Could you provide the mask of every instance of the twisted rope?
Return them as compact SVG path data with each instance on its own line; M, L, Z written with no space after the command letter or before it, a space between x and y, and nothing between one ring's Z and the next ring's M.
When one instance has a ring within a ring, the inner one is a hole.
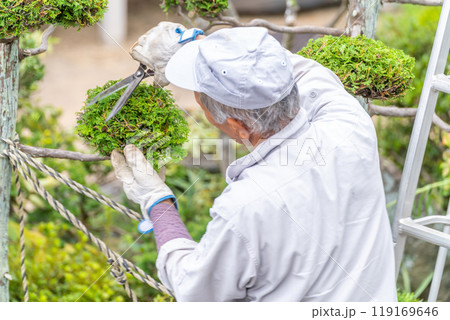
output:
M28 285L25 262L26 261L25 242L25 237L24 233L25 229L26 215L23 206L23 194L21 188L18 171L14 165L13 168L15 175L15 182L17 191L18 211L19 215L20 241L20 255L22 286L24 293L24 303L29 301Z
M15 152L22 158L25 163L46 174L52 177L58 181L64 184L77 192L97 201L98 202L108 206L113 209L125 215L130 218L135 220L139 222L144 219L142 215L116 202L111 199L106 197L95 191L69 178L63 176L58 172L42 163L37 161L28 154L23 152L17 148L15 148Z
M127 294L133 302L138 302L137 296L136 295L131 288L127 280L126 274L124 273L123 269L118 266L112 259L107 260L111 265L110 273L115 279L117 283L123 286Z
M8 144L9 148L4 150L1 155L8 157L13 167L17 169L24 179L28 181L33 187L36 192L54 209L64 218L88 237L105 256L108 260L112 260L115 265L133 276L140 281L165 294L173 296L172 292L164 286L155 280L136 265L109 248L103 241L92 234L81 221L50 194L47 191L41 184L34 173L32 172L27 164L49 175L62 182L74 190L79 192L101 203L121 209L117 210L136 220L136 212L124 207L88 188L68 178L63 177L59 173L29 157L17 148L17 140L13 141L6 139L0 138L4 142ZM134 295L129 287L128 282L124 287L128 286L129 295L132 300ZM120 276L120 272L116 272Z

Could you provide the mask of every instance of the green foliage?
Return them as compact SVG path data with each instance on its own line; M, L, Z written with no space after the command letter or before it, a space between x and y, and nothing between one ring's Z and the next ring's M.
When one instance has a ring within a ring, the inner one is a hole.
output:
M414 292L407 292L399 290L398 289L397 294L398 302L422 302L422 300L417 298L416 299Z
M178 161L187 155L181 145L188 140L189 129L186 121L177 107L170 91L143 83L138 86L120 112L107 123L105 119L125 89L120 90L113 94L90 106L86 104L78 115L78 124L76 131L86 142L95 147L98 152L103 155L110 155L114 149L122 150L127 144L133 144L142 149L148 160L157 169L169 160ZM116 83L118 81L110 81L106 85L88 91L88 101L105 89Z
M215 17L216 16L223 11L228 8L228 0L163 0L161 4L161 8L162 8L164 12L168 12L172 8L176 8L177 6L181 6L188 11L192 11L197 14L201 16Z
M298 54L316 61L333 71L340 79L348 91L353 94L373 99L391 99L404 95L407 90L411 88L411 82L414 76L412 72L414 65L414 59L400 50L387 47L380 41L373 40L364 36L352 37L344 37L325 36L316 40L310 40L307 46L297 53Z
M80 28L92 25L101 20L106 9L107 0L38 0L16 1L2 1L0 3L0 38L16 37L29 30L36 29L47 24L54 24L66 27L76 27Z
M422 301L420 297L428 287L430 285L433 278L433 272L429 273L420 283L414 291L412 290L411 283L411 277L408 270L403 263L401 270L399 280L400 285L401 289L398 289L398 298L400 302L413 302Z
M96 248L89 244L87 236L65 224L57 224L53 222L39 224L31 230L25 230L27 256L26 263L30 301L46 302L51 301L125 301L129 300L123 288L106 271L109 266L106 262L106 258L99 254ZM10 233L10 243L9 262L13 280L10 284L11 301L23 301L23 293L21 285L19 243L19 228L17 223L11 222L9 227Z
M400 11L389 14L384 14L378 27L377 37L388 45L402 50L415 58L416 62L414 70L415 77L412 83L416 90L411 90L403 97L396 102L397 105L409 107L418 105L419 100L433 44L441 9L441 7L419 7L412 5L402 5ZM450 95L440 95L437 105L437 112L448 112L450 108ZM447 69L445 73L450 74L450 56L447 61Z

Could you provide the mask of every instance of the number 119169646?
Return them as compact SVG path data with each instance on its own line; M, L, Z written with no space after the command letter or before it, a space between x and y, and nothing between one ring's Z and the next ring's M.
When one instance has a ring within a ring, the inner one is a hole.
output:
M372 306L372 317L395 317L418 316L424 316L428 317L433 316L435 317L438 316L438 307L408 306L404 307L394 306L396 307L376 306Z

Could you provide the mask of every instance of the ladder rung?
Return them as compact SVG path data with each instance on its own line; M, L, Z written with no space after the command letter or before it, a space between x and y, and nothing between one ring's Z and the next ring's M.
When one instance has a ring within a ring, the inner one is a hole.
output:
M410 218L404 218L399 221L399 231L406 234L433 244L444 247L450 250L450 234L447 234L441 231L436 230L418 223ZM448 224L450 221L450 219L446 219L439 222ZM432 224L431 219L428 222ZM423 220L418 222L423 223ZM446 218L445 216L440 218Z
M432 85L435 90L436 90L450 94L450 76L446 76L445 74L437 74L439 75L435 75Z
M434 215L430 215L432 216L428 216L421 218L419 218L412 221L414 222L421 225L438 224L450 225L450 216Z

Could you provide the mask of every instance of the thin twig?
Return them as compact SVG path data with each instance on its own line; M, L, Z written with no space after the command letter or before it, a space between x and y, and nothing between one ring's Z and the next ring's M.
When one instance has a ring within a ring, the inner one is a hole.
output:
M264 27L268 29L273 31L282 33L303 34L324 34L336 36L340 36L346 33L341 29L325 27L315 26L295 26L291 27L287 26L280 26L263 19L254 19L247 23L243 23L232 17L224 16L220 15L216 18L207 18L211 23L208 29L213 26L224 25L235 27Z
M341 18L347 11L348 7L348 0L343 0L340 7L338 12L331 22L326 26L328 27L334 27Z
M369 113L372 117L372 115L376 115L392 117L415 117L418 109L416 108L401 108L394 106L380 106L369 103ZM448 124L435 114L433 116L433 124L435 125L444 131L450 132L450 125Z
M443 4L443 0L383 0L384 3L391 3L410 4L420 5L429 6L442 6Z
M189 25L190 28L194 28L194 23L190 17L184 13L182 8L179 4L177 7L177 14L181 16Z
M108 160L111 158L92 154L84 154L79 152L69 151L59 149L55 149L43 148L19 144L19 149L24 152L34 157L41 158L54 158L75 160L82 161L99 161Z
M42 53L46 51L48 48L48 41L49 37L53 32L56 28L56 26L55 25L51 25L43 32L42 36L41 43L37 48L29 49L25 49L20 51L19 58L21 60L29 56L37 55Z

